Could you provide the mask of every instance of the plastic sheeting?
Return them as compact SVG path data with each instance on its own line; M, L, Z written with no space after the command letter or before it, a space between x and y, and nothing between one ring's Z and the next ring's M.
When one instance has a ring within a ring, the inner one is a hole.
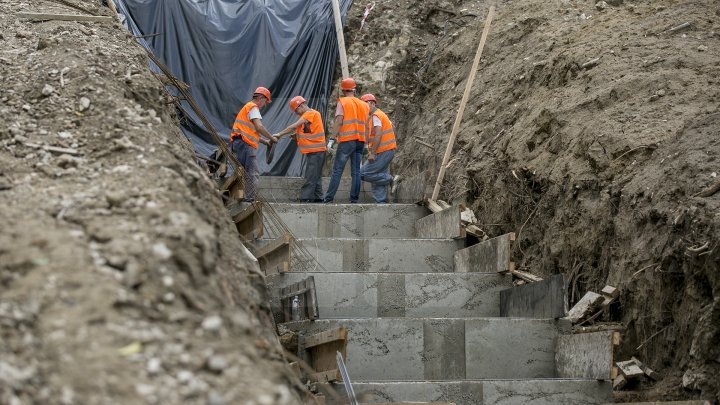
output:
M115 0L126 26L144 45L167 65L176 77L190 84L190 92L210 122L224 138L228 139L237 112L250 99L255 88L262 85L272 92L272 103L261 111L264 125L272 133L278 132L300 118L288 108L289 99L300 94L308 100L308 105L325 115L338 51L331 0ZM265 145L259 145L258 162L261 174L297 176L302 175L302 161L294 141L285 136L277 145L273 162L265 163ZM209 155L215 148L212 138L189 106L183 101L182 129L200 154ZM339 0L343 21L353 0Z

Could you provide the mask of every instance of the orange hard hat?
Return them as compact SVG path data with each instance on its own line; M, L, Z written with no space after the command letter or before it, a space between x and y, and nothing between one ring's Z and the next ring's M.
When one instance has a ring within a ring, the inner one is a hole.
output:
M377 103L377 101L374 95L369 93L361 96L361 100L366 102L368 101L372 101Z
M293 112L302 104L306 102L306 100L301 96L295 96L290 100L289 105L291 109Z
M264 96L269 101L267 102L271 102L271 94L269 90L267 88L263 87L259 87L254 91L253 95L259 94Z
M353 78L346 78L341 81L341 90L355 90L356 88L356 84Z

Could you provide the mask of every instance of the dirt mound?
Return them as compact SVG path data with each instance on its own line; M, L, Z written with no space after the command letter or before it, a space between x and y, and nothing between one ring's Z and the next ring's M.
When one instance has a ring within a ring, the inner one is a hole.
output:
M646 388L645 397L682 398L700 397L720 399L718 348L720 344L720 272L720 216L720 193L709 197L696 196L701 190L718 182L720 143L719 79L720 65L720 7L695 1L582 2L569 0L554 2L534 0L499 4L440 197L470 203L483 227L491 236L513 231L519 236L514 254L520 267L539 274L567 273L573 303L587 290L597 290L607 283L621 287L620 307L612 314L626 325L620 357L636 355L667 376L663 381ZM424 173L434 182L467 78L488 6L485 2L432 0L421 2L378 1L361 34L355 36L365 5L355 5L349 18L348 40L352 74L361 83L363 92L373 91L398 127L400 147L393 170L407 174Z
M128 33L117 25L52 21L35 23L16 19L16 11L79 13L75 10L42 3L0 2L0 183L0 358L0 404L39 403L210 403L285 404L300 403L275 336L257 263L242 245L214 187L194 161L192 149L162 101L162 87L147 69L147 58ZM79 4L91 10L108 13L89 0Z

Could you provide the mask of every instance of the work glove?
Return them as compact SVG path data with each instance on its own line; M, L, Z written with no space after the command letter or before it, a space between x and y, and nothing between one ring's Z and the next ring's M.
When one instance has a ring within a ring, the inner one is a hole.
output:
M336 145L335 139L330 139L328 142L326 151L327 155L332 156L334 155L335 151L335 143Z

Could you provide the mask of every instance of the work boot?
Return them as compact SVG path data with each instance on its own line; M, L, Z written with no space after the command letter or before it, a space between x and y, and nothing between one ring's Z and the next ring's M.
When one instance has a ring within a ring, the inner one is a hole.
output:
M393 194L395 194L397 190L399 184L402 179L402 176L398 175L395 175L392 180L391 184L391 188L390 192Z

